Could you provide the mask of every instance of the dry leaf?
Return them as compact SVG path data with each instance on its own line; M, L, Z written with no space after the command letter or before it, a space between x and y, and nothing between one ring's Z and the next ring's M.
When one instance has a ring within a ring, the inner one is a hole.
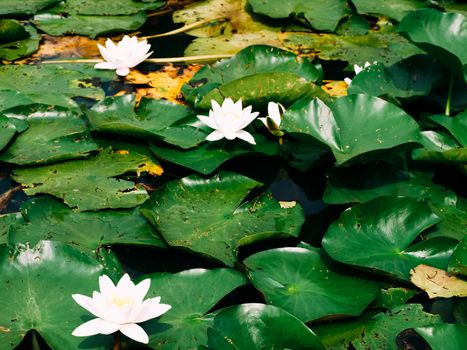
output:
M343 81L330 81L320 87L329 95L335 97L340 97L345 96L347 95L347 91L348 85Z
M441 269L421 264L410 271L411 278L411 282L428 294L429 298L441 297L444 298L450 298L454 296L463 297L467 297L467 281L458 278Z
M160 70L146 74L133 70L126 76L126 80L133 84L144 85L149 85L149 87L144 87L136 88L136 97L138 104L142 97L162 99L177 103L180 103L182 99L181 90L182 86L189 81L192 77L201 67L201 65L175 66L170 64L165 66Z
M295 201L279 201L279 204L281 208L286 209L294 208L296 206L297 202Z

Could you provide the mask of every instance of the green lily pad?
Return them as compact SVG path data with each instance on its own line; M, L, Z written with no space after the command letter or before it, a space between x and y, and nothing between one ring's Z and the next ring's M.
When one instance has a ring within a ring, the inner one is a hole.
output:
M365 314L355 321L325 325L319 325L313 328L328 350L347 349L351 346L358 350L371 349L375 349L396 350L400 349L396 341L397 335L407 329L439 324L443 321L440 316L427 313L423 311L422 305L418 304L406 304L394 308L386 312L382 312L375 315L371 313Z
M222 310L215 316L213 327L208 330L208 345L209 349L223 350L246 349L276 349L313 350L324 350L324 346L314 332L310 329L297 318L280 308L274 306L261 304L252 303L237 305Z
M465 43L467 39L467 17L458 13L445 13L432 9L420 9L406 15L398 26L397 30L407 36L413 42L425 51L437 59L441 63L445 65L448 69L459 72L463 76L465 81L467 81L467 52L465 49Z
M281 208L278 202L272 198L271 193L266 193L247 202L243 202L251 190L261 184L242 175L226 172L221 172L209 179L205 179L196 175L189 176L177 181L172 181L155 191L147 202L141 207L141 211L157 229L169 245L186 248L219 260L228 265L232 266L236 261L236 254L238 247L261 240L277 237L298 236L304 217L303 210L299 204L292 208Z
M244 275L233 269L220 268L212 270L198 269L192 269L173 274L167 273L156 273L144 276L151 278L151 286L147 296L153 297L160 296L162 303L167 303L173 307L156 321L145 322L144 327L150 336L149 346L154 349L165 350L194 349L207 343L207 329L213 325L214 316L217 312L208 313L221 299L238 287L244 285L247 281Z
M0 156L0 160L10 163L22 165L43 164L53 162L85 157L92 151L96 151L99 148L92 138L84 122L76 112L59 108L52 108L48 107L31 112L27 111L21 115L17 113L15 116L20 116L26 120L29 126L28 129L17 136L13 144L4 152Z
M88 312L82 308L72 299L71 295L76 293L90 295L93 290L98 290L98 276L104 273L115 277L121 273L121 269L116 258L111 255L106 258L106 267L94 257L84 253L77 249L59 242L42 241L32 248L26 245L0 245L0 299L9 301L3 305L0 315L0 323L2 327L0 333L0 342L3 349L12 349L19 344L24 336L29 330L34 329L39 333L49 346L55 349L65 348L74 349L82 348L83 343L94 349L105 349L114 342L111 336L97 336L87 339L72 336L72 331L83 322L84 316L88 317Z
M447 129L450 133L463 147L467 147L467 110L458 114L454 117L450 117L445 115L433 115L428 118Z
M22 0L2 0L0 8L0 15L29 15L34 14L41 9L58 3L62 0L30 0L26 1Z
M434 83L445 77L444 73L434 61L432 57L425 55L415 55L386 68L385 66L379 63L372 65L355 76L348 90L348 94L354 94L363 93L374 96L386 96L406 98L416 96L423 96L429 94Z
M464 234L463 240L458 244L453 253L449 262L448 267L448 272L465 276L467 276L467 235Z
M222 140L218 142L206 142L194 148L185 150L172 147L167 147L160 144L151 144L150 149L159 159L180 165L187 168L192 169L202 174L209 174L213 172L225 162L230 159L240 156L251 156L260 155L273 156L278 154L278 144L270 141L261 135L255 133L254 137L257 144L253 146L243 141L235 140L234 141Z
M13 171L13 179L26 187L25 192L29 195L41 193L48 193L64 200L67 205L82 210L94 210L106 208L132 208L144 202L148 197L147 191L130 181L117 179L117 176L129 173L138 173L146 171L153 175L160 175L162 171L161 167L152 159L145 155L134 152L113 151L109 148L91 158L83 160L74 160L52 165L33 168L17 169Z
M0 150L2 150L8 144L15 134L16 134L17 130L15 126L8 118L1 114L0 115Z
M406 304L408 300L412 298L416 293L417 291L401 287L390 287L381 289L377 297L372 304L372 308L384 308L389 309Z
M420 142L425 147L418 149L412 150L412 158L421 161L439 163L467 164L467 147L460 147L458 143L451 137L449 135L442 132L428 131L422 131Z
M437 202L429 205L435 213L437 215L443 219L443 221L431 229L425 236L429 239L436 237L446 237L461 241L465 235L465 228L467 225L467 211L464 209L457 202L457 206L451 205L441 205L441 203ZM450 204L449 202L446 204Z
M2 19L0 22L0 57L9 61L12 61L19 58L27 56L38 50L41 37L34 28L30 25L23 26L17 21L9 19Z
M104 89L94 85L105 81L109 81L115 79L115 72L111 71L95 70L92 65L87 64L71 65L66 65L53 64L49 65L8 65L0 66L0 112L18 106L40 104L65 107L68 108L76 108L79 106L70 98L79 96L94 99L103 99L105 95Z
M424 327L415 328L415 331L425 339L430 346L432 350L443 350L447 348L447 346L452 349L462 349L465 345L467 341L467 325L457 324L447 324L443 323L430 326Z
M389 149L401 145L419 141L419 126L406 112L394 105L381 99L367 95L360 94L338 98L329 107L318 99L301 99L294 104L283 114L282 119L281 129L287 133L307 134L322 142L330 147L336 159L338 166L356 157L372 151Z
M330 225L322 241L323 247L332 258L340 262L385 272L398 278L408 280L410 270L421 263L444 269L458 241L445 238L435 238L410 245L421 232L431 226L441 221L425 204L409 198L385 197L380 197L363 204L357 205L343 212L338 220Z
M137 109L135 110L136 99L134 95L123 95L125 96L109 97L96 104L85 112L93 130L124 135L129 135L140 138L144 138L151 137L161 139L165 142L183 148L191 148L203 142L207 134L195 126L199 121L188 107L163 100L153 99L142 99Z
M358 316L377 296L379 289L379 283L335 272L325 264L318 249L292 248L278 248L257 253L245 259L244 263L249 271L249 276L254 286L264 294L268 304L280 307L305 322L329 316L343 315Z
M91 38L108 33L136 30L146 22L147 17L143 10L132 15L104 16L81 15L69 14L63 15L59 13L51 12L44 12L35 15L33 22L36 27L50 35L58 36L66 34L74 34L90 36Z
M319 72L309 60L299 58L293 53L273 47L261 45L247 47L230 59L220 61L210 66L205 66L193 76L189 83L184 86L182 91L187 100L199 108L210 109L210 99L220 99L219 94L226 93L235 100L242 98L245 104L252 104L258 97L261 103L275 98L282 99L278 94L285 93L288 100L296 98L305 92L300 91L319 78ZM289 87L283 84L291 84L290 89L299 87L298 92L288 91Z
M302 53L312 57L318 57L324 60L340 60L349 62L351 64L357 64L361 66L367 61L372 62L376 61L387 66L389 66L411 56L425 53L398 33L390 33L370 32L364 35L340 35L321 33L314 33L290 31L279 34L282 46L298 53Z
M408 13L424 6L423 2L419 0L393 0L389 2L383 1L361 0L352 0L359 14L381 14L397 20L398 22Z
M8 235L9 231L12 226L25 223L24 219L20 213L8 213L10 214L6 214L0 215L0 245L8 243Z
M17 224L11 225L8 237L9 244L28 243L32 246L41 240L47 240L60 241L77 246L84 250L96 251L102 247L117 244L150 246L164 248L165 244L147 221L139 212L138 208L130 210L102 210L95 212L76 212L58 201L48 197L36 198L23 203L21 209L22 215Z
M405 170L395 167L383 162L375 164L356 164L349 167L335 169L328 175L328 182L323 197L323 201L329 204L362 203L381 196L393 196L408 197L420 200L428 199L437 205L455 205L457 201L457 195L452 191L431 181L431 177L423 174Z
M113 16L120 15L131 15L140 11L153 10L165 5L165 1L159 1L145 2L129 0L115 0L111 2L104 0L65 0L63 5L59 7L69 13L85 15Z
M317 30L324 31L334 31L340 21L349 11L346 0L333 0L329 1L311 0L271 0L267 1L263 0L248 0L254 12L274 18L285 18L291 15L299 17L304 17L308 23Z

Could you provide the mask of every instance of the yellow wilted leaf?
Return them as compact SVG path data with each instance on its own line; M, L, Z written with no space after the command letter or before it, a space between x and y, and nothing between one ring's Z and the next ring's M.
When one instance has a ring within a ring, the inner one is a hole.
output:
M467 281L458 278L441 269L421 264L410 271L411 278L411 282L428 294L429 298L441 297L444 298L450 298L454 296L467 297Z
M294 208L296 206L297 202L295 201L279 201L279 204L281 208L286 209Z
M158 164L156 164L151 162L147 162L138 167L138 168L136 172L139 177L142 172L146 172L154 176L161 176L163 173L164 172L162 167Z
M325 92L331 96L336 97L346 96L347 95L347 91L348 85L343 81L330 81L325 84L324 83L321 87Z
M201 65L191 65L184 67L170 64L165 66L160 70L146 74L133 70L126 76L126 80L134 84L143 85L149 85L149 87L136 88L136 94L137 102L139 102L142 97L165 99L172 102L179 103L182 101L181 90L182 86L189 81L192 77L201 67Z

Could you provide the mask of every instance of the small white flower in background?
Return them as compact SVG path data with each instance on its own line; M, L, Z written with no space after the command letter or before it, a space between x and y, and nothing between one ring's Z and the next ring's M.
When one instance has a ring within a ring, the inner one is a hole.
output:
M373 64L377 64L377 61L375 61L372 63L366 61L364 65L365 66L360 66L356 64L354 64L354 69L355 75L357 75L363 70L367 68ZM350 86L352 79L349 78L348 77L344 78L344 80L348 86L349 84Z
M270 102L268 104L268 116L264 118L258 118L268 129L274 136L280 137L285 134L280 130L280 126L283 112L284 113L285 109L280 103Z
M135 341L147 344L149 340L148 336L144 330L137 323L143 322L157 317L168 311L172 306L160 303L160 297L151 298L143 300L149 289L150 285L150 279L146 279L135 285L127 274L124 274L116 286L108 276L104 275L99 277L99 284L100 292L94 291L92 298L79 294L73 294L72 297L79 305L97 317L84 323L75 329L71 334L75 336L89 336L99 334L110 334L119 331Z
M130 72L129 68L132 68L142 62L152 54L153 51L149 52L151 46L146 40L138 41L137 37L130 37L126 35L116 45L111 39L107 39L105 47L97 43L100 52L106 62L97 63L94 67L97 69L107 69L116 70L116 73L121 76L125 76Z
M231 98L226 98L221 106L215 101L211 99L211 104L212 108L209 112L209 116L198 115L197 117L202 123L215 130L207 136L205 140L214 141L224 138L231 140L239 138L251 144L256 144L252 135L243 129L247 126L258 116L259 112L252 112L252 105L242 109L242 100L238 100L235 104Z

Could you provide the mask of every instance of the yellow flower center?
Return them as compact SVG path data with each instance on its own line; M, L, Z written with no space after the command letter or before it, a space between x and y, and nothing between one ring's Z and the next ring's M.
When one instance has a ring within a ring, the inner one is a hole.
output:
M118 296L117 295L113 295L111 301L112 299L112 303L120 308L129 305L127 306L131 306L133 304L133 300L131 298Z

